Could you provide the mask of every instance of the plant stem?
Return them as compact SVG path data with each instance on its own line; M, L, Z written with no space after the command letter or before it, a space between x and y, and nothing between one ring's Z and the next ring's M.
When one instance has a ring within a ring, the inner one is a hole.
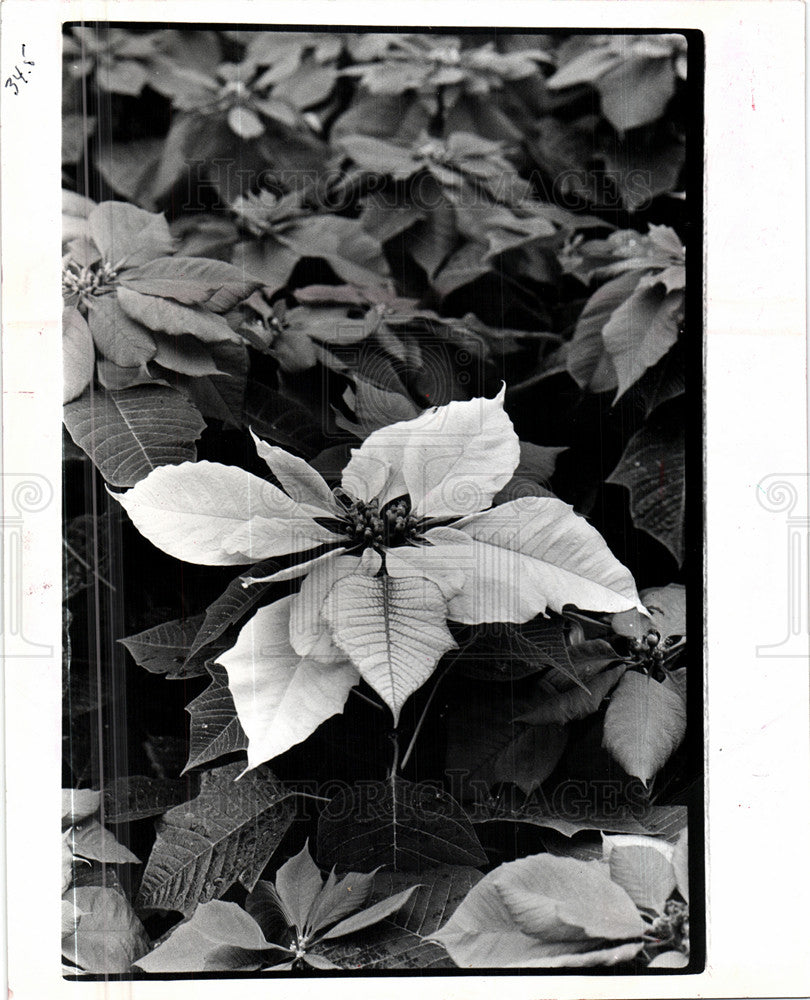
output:
M413 750L417 738L420 732L430 706L441 681L447 673L453 661L451 661L437 679L423 709L403 758L401 766L403 769L407 764Z
M399 755L400 751L398 730L394 729L390 735L394 748L392 764L389 775L389 780L393 783L399 768Z

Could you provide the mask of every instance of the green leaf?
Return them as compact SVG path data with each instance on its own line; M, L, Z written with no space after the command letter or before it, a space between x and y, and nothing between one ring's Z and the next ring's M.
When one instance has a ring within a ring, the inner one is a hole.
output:
M446 865L422 869L419 873L396 873L380 872L375 875L370 899L372 903L417 884L415 892L408 901L389 917L355 937L343 938L317 945L318 952L344 969L417 969L454 967L444 948L427 940L450 916L475 883L483 876L473 867Z
M565 724L570 721L584 718L598 710L602 702L618 682L626 668L624 664L611 669L605 670L590 681L587 691L577 687L565 692L539 698L537 706L517 717L516 721L541 726L554 723Z
M203 621L203 616L194 616L165 623L119 640L127 649L137 664L152 673L165 674L168 679L182 679L207 675L205 664L201 658L189 659L189 651Z
M452 797L434 787L395 778L385 782L359 784L338 793L321 812L318 825L317 856L322 865L362 871L385 866L397 871L418 871L436 864L481 865L486 858L465 812Z
M352 134L354 135L342 135L338 140L337 145L362 169L377 174L385 174L396 180L405 180L423 168L422 160L406 148L369 135Z
M73 963L88 972L112 974L129 972L132 964L148 951L149 940L143 927L124 896L115 889L107 887L85 886L71 890L68 899L81 914L76 931L62 940L62 954Z
M175 780L135 775L116 779L105 785L103 795L105 821L109 823L127 823L164 813L168 809L188 799L190 780Z
M425 219L417 222L409 232L408 241L408 251L416 263L424 270L429 281L433 279L442 266L447 261L459 242L453 209L446 200L426 192L425 197L433 208Z
M268 236L262 239L239 243L234 247L233 254L234 264L259 277L268 294L273 294L286 286L294 269L303 255L297 248L280 243L274 236Z
M74 855L80 857L101 861L107 864L140 863L138 857L117 841L113 834L102 826L96 819L87 818L71 826L67 841Z
M612 314L602 330L602 338L616 372L618 384L616 400L622 395L650 368L659 362L676 342L684 313L684 294L682 290L670 291L653 276L650 280L642 278L634 291Z
M137 386L146 385L166 385L165 380L154 377L149 371L148 366L143 366L123 368L111 361L100 357L97 361L96 372L99 384L109 391L127 390Z
M609 864L611 879L623 888L638 907L650 909L658 913L663 913L665 904L676 887L675 873L672 862L674 847L665 841L641 836L604 836L603 841L604 858Z
M354 933L373 925L395 913L405 905L416 890L418 886L412 886L388 898L380 901L358 912L336 924L321 936L321 940L331 939Z
M63 402L67 403L81 395L92 380L95 364L95 353L93 341L87 321L76 308L64 308L62 318L63 352Z
M120 279L123 286L141 293L171 299L186 305L202 305L214 312L224 312L245 299L260 286L259 280L246 279L238 269L223 261L207 260L201 258L172 256L159 258L139 267L124 271Z
M596 85L600 93L603 114L618 131L622 132L654 122L663 115L667 104L675 92L675 73L672 61L664 58L647 58L630 54L601 76Z
M325 599L322 614L331 627L334 642L352 661L362 676L382 698L392 711L396 727L401 709L408 697L428 680L442 655L457 645L446 625L446 601L439 586L430 580L414 576L395 579L389 576L372 577L355 573L337 581Z
M596 393L612 390L618 386L617 376L612 357L607 351L602 332L617 309L632 295L638 284L638 273L632 271L614 278L603 285L590 297L578 319L573 338L567 345L566 354L567 369L580 387Z
M389 267L379 242L363 229L359 221L338 216L317 216L303 219L290 236L285 236L285 242L303 257L324 258L339 277L347 283L373 287L383 285L389 276Z
M261 768L247 774L237 781L244 766L237 762L203 773L199 796L187 803L169 810L158 824L157 838L145 870L139 892L138 905L143 909L176 910L189 915L199 903L219 898L238 880L250 891L292 822L294 812L288 792L268 769Z
M584 810L582 800L574 800L571 814L552 812L543 805L538 806L530 805L511 812L501 812L479 803L471 813L472 823L497 822L525 823L539 827L554 830L566 837L570 838L583 831L594 831L659 836L669 841L675 841L687 823L686 808L681 806L659 807L648 807L643 811L628 806L605 813L596 812L588 806ZM587 817L583 818L583 812L587 812Z
M658 632L662 642L671 637L681 637L686 635L686 588L680 584L670 584L665 587L649 588L640 593L642 601L650 614L650 618L633 610L613 615L611 619L611 627L618 634L641 639L652 629Z
M158 466L193 461L196 457L195 443L205 426L199 412L174 389L164 386L140 386L118 391L88 390L78 399L65 405L64 422L75 443L87 453L109 484L120 487L132 486Z
M557 765L566 747L568 735L564 727L559 725L531 725L513 720L527 707L528 702L487 694L466 699L463 707L451 712L448 719L447 769L464 773L465 781L482 782L490 787L502 782L514 783L528 795L545 781Z
M321 874L311 857L307 841L301 851L282 865L276 874L275 888L294 926L303 934L307 920L314 903L324 887Z
M629 775L637 777L645 783L659 770L681 743L686 733L686 707L679 695L647 675L632 671L625 673L611 697L604 721L603 745Z
M461 968L550 967L609 965L632 958L643 946L639 939L646 927L630 897L608 877L602 864L541 854L502 864L476 884L445 926L431 937L443 944ZM606 944L626 940L626 944Z
M154 177L162 156L164 142L162 138L149 139L143 136L131 142L109 142L97 143L95 147L95 166L102 177L116 194L146 210L152 211L155 207L151 192Z
M96 245L106 260L115 267L122 263L127 267L133 267L172 252L173 242L165 217L161 214L152 214L125 202L110 201L99 204L88 216L88 229Z
M688 956L679 951L667 951L659 954L649 962L647 968L655 968L678 969L686 968L690 962Z
M251 109L242 105L234 105L228 111L227 118L232 131L240 138L244 140L254 139L264 134L264 126L259 116Z
M190 729L187 762L183 773L228 754L247 749L248 739L239 720L228 684L227 674L224 668L211 661L207 666L211 679L211 684L185 707L190 717Z
M62 826L79 823L93 814L99 809L102 794L98 791L87 789L62 789Z
M684 561L685 457L684 425L679 412L668 407L665 414L655 413L630 439L618 465L605 482L625 486L630 492L630 510L634 526L646 532L666 547L680 566Z
M137 966L148 973L182 973L248 971L257 969L282 953L273 949L265 939L260 928L253 918L235 903L216 900L198 905L191 917L177 925L157 947L137 961Z
M210 349L191 335L171 336L158 333L151 334L157 348L153 361L162 367L178 373L197 378L221 374Z
M673 869L675 873L677 889L685 901L689 903L689 865L688 830L684 827L675 843L672 860Z
M338 880L333 869L329 874L318 896L307 915L306 922L306 932L310 938L318 932L365 905L372 891L375 879L376 872L366 873L349 872L344 878Z
M146 66L133 60L116 59L98 63L96 69L96 83L101 90L129 96L138 96L141 92L148 79L148 71Z
M323 102L330 96L337 79L337 72L334 67L309 64L301 67L298 71L277 84L273 89L273 96L299 110L303 110Z
M559 90L585 83L593 83L621 59L620 55L614 48L606 46L601 39L585 37L581 41L585 51L571 53L571 46L575 43L569 43L569 51L563 53L561 64L554 74L545 82L550 90Z
M225 342L209 347L214 362L221 374L194 377L187 383L191 397L204 416L223 421L224 426L242 430L245 424L244 413L248 371L250 363L247 348L241 344Z
M173 302L168 299L140 293L126 287L120 286L117 293L118 303L127 315L151 330L174 335L190 334L206 343L216 343L224 341L240 342L241 338L231 328L223 317L201 308L193 308Z
M89 303L88 314L89 328L99 352L121 368L135 368L142 367L155 356L157 348L150 331L127 315L120 307L117 294L109 294L92 298Z

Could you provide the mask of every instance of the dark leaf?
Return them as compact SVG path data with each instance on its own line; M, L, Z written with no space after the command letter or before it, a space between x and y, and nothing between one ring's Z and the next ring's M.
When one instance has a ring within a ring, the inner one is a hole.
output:
M616 370L603 338L603 330L617 309L631 296L637 285L639 276L637 272L631 271L614 278L600 287L589 299L579 317L572 341L567 345L566 362L569 373L581 387L593 392L605 392L616 388L618 384Z
M193 780L181 780L159 779L138 775L116 779L105 785L103 793L104 813L105 821L114 824L131 822L164 813L167 809L184 802L188 798L190 785L193 787Z
M96 147L95 165L102 177L116 194L151 212L155 206L152 194L152 187L156 169L160 161L164 146L163 139L151 139L143 137L131 142L121 143L109 142L99 143Z
M652 367L640 378L635 387L637 392L643 400L647 418L659 406L685 392L685 376L683 352L680 344L676 343L657 364Z
M248 381L245 402L245 420L256 434L286 448L291 448L307 457L323 449L323 434L319 416L286 393L273 389L254 381Z
M196 457L195 443L205 426L199 412L174 389L164 386L140 386L118 391L88 390L78 399L66 405L64 411L65 424L73 439L89 456L110 485L122 487L135 485L153 469L163 465L193 461Z
M418 871L436 864L483 864L485 856L463 809L451 797L432 786L414 784L399 777L386 782L358 785L337 794L320 814L317 840L319 861L325 866L335 866L342 870L367 871L379 866L389 867L396 871Z
M683 539L685 496L684 477L684 426L678 412L672 413L669 407L666 414L654 414L641 429L630 438L620 462L605 482L624 486L630 491L630 512L635 526L651 535L669 550L680 566L684 558L684 543Z
M212 679L210 685L186 706L186 711L190 714L189 755L184 771L197 767L230 753L247 749L248 739L239 721L227 680L227 673L224 668L211 661L207 667Z
M236 624L265 598L271 586L258 584L248 587L244 587L241 576L234 579L219 598L214 601L207 609L203 620L195 636L188 653L189 660L196 658L199 653L222 636L229 627ZM257 578L269 575L280 567L276 561L269 560L255 565L244 575Z
M426 938L444 924L467 893L482 876L478 870L472 867L447 865L424 869L418 873L395 873L381 872L375 875L370 902L375 902L416 884L418 888L406 904L388 918L366 931L357 938L342 939L318 946L318 951L343 969L401 969L454 968L453 964L440 945L428 942Z
M475 789L469 782L490 787L503 782L514 783L527 794L541 785L555 768L565 749L568 737L565 727L557 724L533 725L514 721L528 706L528 702L496 694L468 698L462 706L448 715L447 769L463 774L467 794L474 797Z
M245 345L226 342L209 346L212 356L220 374L208 374L188 380L188 389L192 399L205 417L221 420L228 427L239 429L244 428L244 411L249 359Z
M149 859L139 891L138 904L143 909L176 910L190 915L199 903L219 898L238 880L251 890L292 821L294 812L289 793L266 767L257 768L237 780L245 766L238 762L203 773L199 795L191 801L168 811L158 825L157 839Z
M538 698L539 703L533 708L517 717L516 721L541 726L553 723L565 724L570 721L583 718L597 711L604 699L618 682L626 668L623 664L598 674L588 684L589 693L578 687L554 695Z
M159 625L132 636L119 640L128 650L138 665L153 673L166 675L168 679L182 679L206 675L205 662L199 656L189 660L188 655L195 638L203 622L203 615L180 619Z

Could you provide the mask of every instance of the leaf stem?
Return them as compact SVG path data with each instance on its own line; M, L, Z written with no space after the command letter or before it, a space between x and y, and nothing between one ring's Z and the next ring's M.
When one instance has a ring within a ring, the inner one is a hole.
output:
M387 710L384 706L361 692L356 688L352 688L351 692L378 710L383 711Z
M75 559L85 568L91 572L100 582L108 587L112 592L116 592L116 588L111 582L106 579L87 561L65 540L63 540L63 545L70 555Z

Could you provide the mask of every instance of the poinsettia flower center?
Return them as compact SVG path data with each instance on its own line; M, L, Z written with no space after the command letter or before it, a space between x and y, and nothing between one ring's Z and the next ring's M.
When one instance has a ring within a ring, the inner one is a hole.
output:
M461 60L461 56L460 49L455 46L447 46L435 49L430 55L432 60L442 65L458 65Z
M341 489L336 495L340 503L345 507L346 513L341 519L341 533L347 535L350 541L361 548L388 548L405 545L415 541L419 538L422 525L421 519L411 513L410 497L399 498L385 504L381 509L377 497L367 502L356 499Z
M103 294L115 283L118 273L117 269L107 261L101 261L89 266L81 266L73 260L69 259L63 263L62 274L62 289L65 296L78 296L80 300L85 300L90 297Z
M439 164L444 164L450 161L451 158L444 143L439 140L431 139L426 142L419 148L418 152L421 157L432 161Z
M650 934L658 944L689 953L689 909L688 905L677 900L669 899L665 905L664 914L657 916L650 928Z

